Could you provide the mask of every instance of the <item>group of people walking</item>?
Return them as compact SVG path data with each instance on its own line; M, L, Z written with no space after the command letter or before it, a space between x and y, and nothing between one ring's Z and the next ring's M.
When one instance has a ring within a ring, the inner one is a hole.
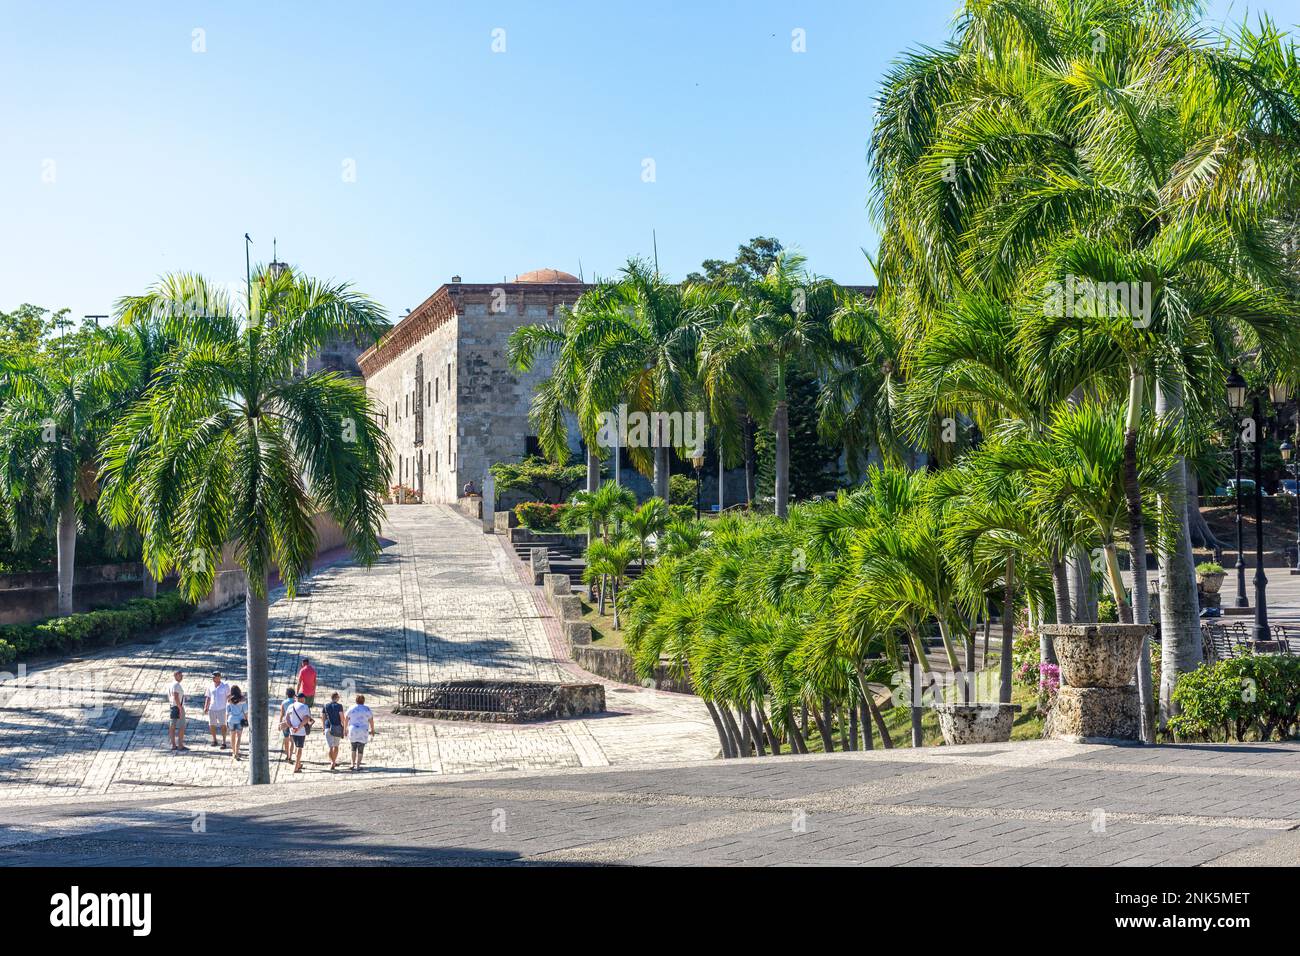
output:
M357 694L353 705L345 708L338 692L333 692L328 703L323 706L320 718L332 772L337 769L340 749L345 738L350 745L352 771L360 771L366 744L376 732L373 711L365 704L365 695ZM319 720L311 713L315 703L317 674L309 659L303 657L294 686L286 687L284 700L279 705L279 728L282 733L282 760L294 763L294 773L301 772L307 736ZM207 717L212 746L230 750L232 763L241 760L241 745L244 732L248 727L248 698L237 685L227 684L219 671L213 671L211 684L204 689L203 714ZM177 670L168 691L170 748L173 752L190 750L185 744L186 727L184 673ZM220 731L221 743L216 742Z

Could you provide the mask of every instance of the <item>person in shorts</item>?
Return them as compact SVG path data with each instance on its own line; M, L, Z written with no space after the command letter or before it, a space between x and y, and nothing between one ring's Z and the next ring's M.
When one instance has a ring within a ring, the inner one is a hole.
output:
M297 676L297 685L296 690L299 695L305 695L308 708L314 707L314 700L317 682L317 672L308 659L304 657L301 661L300 670Z
M310 710L306 701L306 695L300 693L294 703L286 710L285 717L289 733L289 738L296 753L294 773L302 772L302 762L306 737L309 731L311 723Z
M325 733L325 740L330 760L330 771L336 771L339 748L346 734L345 727L345 712L338 692L333 692L329 703L325 704L323 710L323 721Z
M290 732L285 720L288 709L296 703L296 692L294 687L286 687L285 693L286 695L280 706L280 721L282 729L282 761L292 760L292 744L290 738Z
M232 763L240 760L240 750L243 731L248 724L248 702L238 685L231 687L227 707L227 719L229 724L232 755Z
M230 693L230 686L224 682L220 672L213 672L212 677L212 684L205 689L203 711L208 717L213 748L217 746L216 733L220 728L222 738L221 749L227 749L227 706Z
M173 681L168 690L169 722L169 740L172 751L185 751L189 749L184 744L186 721L184 710L184 701L183 672L178 670L173 673Z
M365 704L365 695L356 695L355 705L348 709L345 717L352 754L352 771L357 771L361 769L362 758L366 744L375 733L373 712Z

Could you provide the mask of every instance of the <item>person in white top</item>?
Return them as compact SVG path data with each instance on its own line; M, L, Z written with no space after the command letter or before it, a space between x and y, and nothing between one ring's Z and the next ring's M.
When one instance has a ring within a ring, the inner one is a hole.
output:
M355 705L347 710L345 717L352 754L352 771L360 770L365 745L376 732L373 713L365 704L365 695L356 695Z
M305 745L305 739L311 725L312 721L306 695L299 693L295 702L285 709L285 719L292 744L296 751L296 757L294 773L302 772L302 762Z
M212 684L205 689L203 711L208 716L210 733L212 738L212 746L217 746L216 735L217 729L220 728L222 738L221 749L227 749L227 706L231 687L224 682L220 672L213 672L212 677Z
M183 672L178 670L173 673L173 682L168 689L169 723L169 740L172 751L185 751L189 749L184 746L185 728Z

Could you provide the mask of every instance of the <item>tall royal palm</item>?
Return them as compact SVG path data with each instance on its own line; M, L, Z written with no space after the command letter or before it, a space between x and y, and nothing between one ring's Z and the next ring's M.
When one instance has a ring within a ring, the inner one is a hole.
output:
M153 322L163 326L176 341L144 398L133 406L112 432L104 454L101 512L114 524L138 523L143 538L145 560L155 577L177 571L184 596L196 602L210 591L228 544L245 574L247 673L250 701L250 784L269 783L267 634L269 583L273 568L291 593L310 568L317 547L313 516L325 511L338 522L357 559L367 563L377 557L389 448L361 382L335 373L294 374L304 358L337 334L376 334L385 324L381 308L346 285L316 281L291 270L259 271L253 275L247 316L239 317L229 296L197 275L176 274L163 278L149 292L120 300L118 310L122 323Z
M789 426L789 383L797 362L809 371L818 371L835 349L832 320L837 308L834 284L807 273L803 255L782 251L765 277L742 288L732 315L711 333L702 361L706 368L706 380L717 380L719 370L756 364L771 397L771 424L775 439L775 513L783 518L788 514L790 467Z
M99 442L109 423L109 413L133 378L135 364L131 351L102 337L88 335L77 349L53 353L0 355L0 492L0 509L15 542L20 542L52 518L56 525L58 613L66 616L73 612L74 568L79 508L96 498L95 473Z

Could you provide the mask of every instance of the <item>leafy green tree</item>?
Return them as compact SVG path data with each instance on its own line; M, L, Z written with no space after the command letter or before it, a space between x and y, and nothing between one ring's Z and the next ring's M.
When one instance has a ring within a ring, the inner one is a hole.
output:
M253 276L248 317L241 318L226 293L193 273L164 276L149 292L121 299L117 308L123 325L157 324L176 342L148 391L115 426L104 453L101 512L117 525L137 523L143 536L145 561L156 578L177 571L181 592L193 602L210 592L228 543L246 576L245 603L250 732L250 784L269 783L267 633L269 579L273 566L292 596L317 551L313 517L322 510L337 520L357 559L369 564L377 555L390 448L361 382L335 373L296 374L301 359L335 336L360 328L377 332L383 323L382 309L347 285L322 282L293 271L258 270Z
M568 466L534 456L517 463L508 462L493 464L490 469L494 477L497 493L508 491L517 491L528 495L530 500L558 503L566 502L577 488L582 485L586 477L584 466Z

